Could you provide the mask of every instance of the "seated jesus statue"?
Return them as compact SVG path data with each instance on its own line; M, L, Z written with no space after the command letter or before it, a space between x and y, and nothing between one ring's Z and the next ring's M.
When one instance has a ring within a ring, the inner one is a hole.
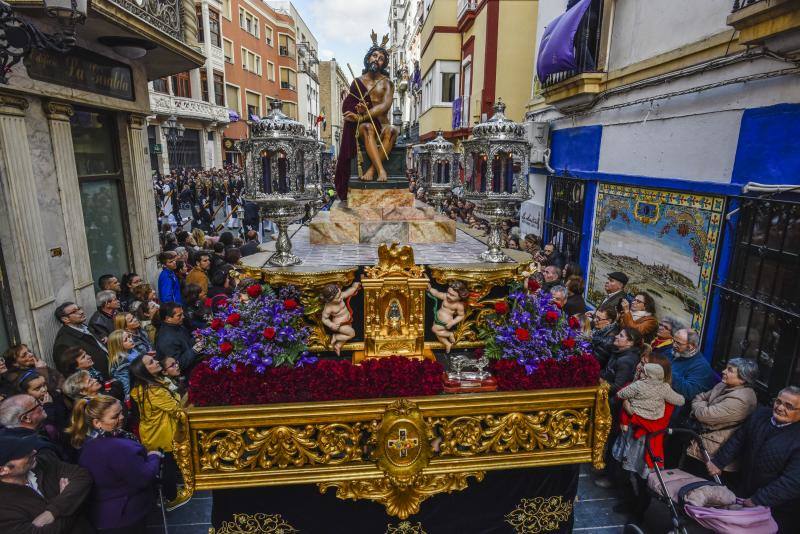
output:
M361 76L355 79L351 85L342 107L345 123L337 166L335 179L337 194L341 200L346 200L351 158L355 156L357 147L356 132L363 141L366 152L371 164L360 179L364 181L371 181L377 176L377 181L385 181L389 178L383 164L388 158L399 134L399 129L391 125L390 118L394 89L387 70L389 54L385 47L389 37L384 37L382 44L377 44L377 36L372 32L373 44L364 59L364 68Z

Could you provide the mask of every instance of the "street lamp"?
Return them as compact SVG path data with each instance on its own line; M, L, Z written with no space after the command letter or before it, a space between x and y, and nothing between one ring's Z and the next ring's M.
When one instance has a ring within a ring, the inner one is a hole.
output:
M175 115L172 115L160 125L165 134L168 144L170 156L169 157L171 164L174 156L176 166L181 166L181 163L178 152L178 148L182 143L185 132L185 128L182 124L178 123L177 119ZM169 167L172 168L172 163Z
M392 114L393 118L393 125L398 127L402 126L402 113L399 108L395 108Z
M61 53L67 53L76 45L76 25L84 23L86 19L90 0L44 0L44 6L48 15L57 19L61 31L54 34L47 34L37 28L31 23L24 20L15 15L10 5L6 2L0 0L0 84L8 84L7 74L11 68L29 54L32 49L51 51Z

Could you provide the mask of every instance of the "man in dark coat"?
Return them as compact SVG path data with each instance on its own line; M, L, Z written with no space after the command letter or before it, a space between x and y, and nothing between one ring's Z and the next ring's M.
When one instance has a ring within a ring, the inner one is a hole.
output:
M178 303L168 302L161 307L159 312L162 323L157 333L155 345L157 356L171 356L175 358L186 376L195 363L196 353L193 348L194 340L190 331L183 326L183 309Z
M58 460L53 454L36 454L36 440L34 436L21 437L3 436L0 440L0 529L4 532L37 532L59 534L80 534L94 532L93 527L78 513L92 486L92 478L84 468Z
M612 272L607 275L607 280L604 285L604 289L606 292L606 296L598 307L614 308L618 312L620 301L626 296L624 289L630 279L623 272Z
M259 246L258 233L256 230L248 230L246 234L247 239L246 243L241 246L240 249L242 257L251 255L255 254L259 251L258 246Z
M781 391L773 403L772 408L762 407L756 410L741 427L718 451L707 465L710 474L719 474L722 468L737 458L740 462L741 480L736 494L745 499L744 506L769 506L781 533L797 532L800 521L800 387L790 386Z
M120 302L116 292L109 290L102 290L96 294L96 301L97 309L90 319L88 324L88 328L94 336L102 342L106 344L108 336L114 331L114 317L120 307Z
M72 302L65 302L56 308L55 313L56 318L62 325L55 337L53 351L53 361L59 361L64 350L70 347L80 347L93 358L95 368L102 373L105 378L109 376L107 347L91 334L86 324L86 314L81 307Z

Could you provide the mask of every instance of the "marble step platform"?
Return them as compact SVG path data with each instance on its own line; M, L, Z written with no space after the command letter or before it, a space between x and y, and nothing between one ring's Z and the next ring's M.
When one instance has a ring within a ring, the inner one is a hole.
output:
M412 194L407 191L388 189L350 189L348 196L348 207L345 208L335 205L328 212L320 212L309 224L311 244L348 244L413 243L417 244L436 243L453 243L456 239L456 222L436 213L434 209L424 204L417 204Z

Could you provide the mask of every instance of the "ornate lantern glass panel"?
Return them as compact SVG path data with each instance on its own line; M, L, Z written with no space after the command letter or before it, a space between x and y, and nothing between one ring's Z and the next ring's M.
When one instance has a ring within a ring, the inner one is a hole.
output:
M316 163L319 158L319 146L316 139L309 137L304 126L283 114L281 101L275 100L270 103L271 110L267 116L251 124L249 138L236 144L244 156L246 189L245 200L256 204L264 217L274 222L278 228L278 238L276 242L276 251L267 261L272 265L284 267L301 263L301 259L291 253L291 244L288 234L288 225L305 216L313 216L321 194L321 180Z
M413 149L415 168L417 171L417 175L416 179L418 187L424 187L427 182L430 175L430 157L427 151L427 143L414 145Z
M458 157L453 144L445 139L441 129L435 138L425 145L426 165L427 172L423 182L429 200L440 210L443 203L450 195L454 185L453 178L458 169Z
M489 221L490 231L487 243L488 249L479 256L483 261L494 262L502 262L510 260L501 250L501 225L503 221L517 217L520 204L529 197L528 186L528 174L530 145L525 137L524 126L505 117L505 104L498 100L494 107L494 115L487 121L473 127L472 137L463 143L465 167L465 198L476 203L476 215Z

